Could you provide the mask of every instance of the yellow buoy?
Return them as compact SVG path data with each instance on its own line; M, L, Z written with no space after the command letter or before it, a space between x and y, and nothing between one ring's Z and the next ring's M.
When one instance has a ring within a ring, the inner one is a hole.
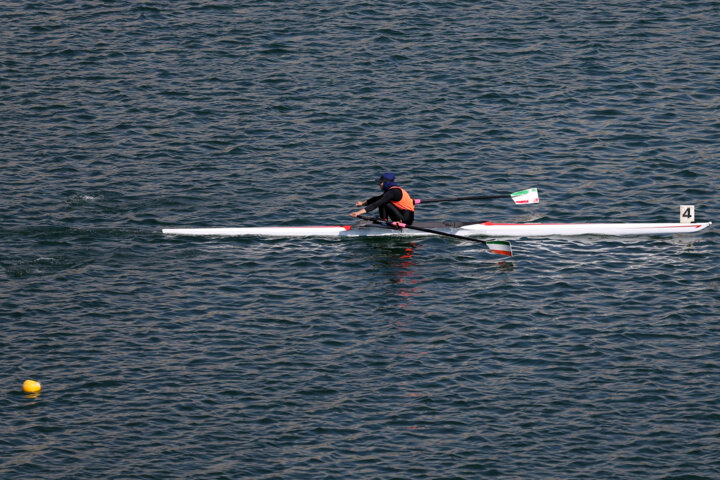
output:
M36 381L27 379L23 384L22 388L23 392L31 394L34 393L38 393L40 392L42 387L40 383Z

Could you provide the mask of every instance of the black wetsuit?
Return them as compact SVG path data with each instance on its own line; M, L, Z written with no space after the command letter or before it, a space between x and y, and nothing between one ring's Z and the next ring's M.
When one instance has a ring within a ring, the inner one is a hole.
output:
M402 222L408 225L412 224L414 220L414 212L409 210L402 210L395 206L391 201L400 201L403 195L401 189L397 188L391 188L379 196L373 197L366 201L365 211L369 212L377 207L379 212L380 218Z

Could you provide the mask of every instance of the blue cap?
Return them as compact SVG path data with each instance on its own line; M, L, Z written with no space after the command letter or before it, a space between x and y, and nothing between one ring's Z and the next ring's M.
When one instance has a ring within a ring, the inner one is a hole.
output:
M387 172L388 173L383 173L377 180L378 184L382 183L393 182L395 181L395 176L393 173Z

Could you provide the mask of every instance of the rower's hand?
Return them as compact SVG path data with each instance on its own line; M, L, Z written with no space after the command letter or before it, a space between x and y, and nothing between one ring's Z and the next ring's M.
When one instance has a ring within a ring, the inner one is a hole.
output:
M365 209L361 209L361 210L350 213L351 218L352 217L356 217L359 215L366 213Z
M355 205L356 207L360 207L365 205L365 201L358 201Z

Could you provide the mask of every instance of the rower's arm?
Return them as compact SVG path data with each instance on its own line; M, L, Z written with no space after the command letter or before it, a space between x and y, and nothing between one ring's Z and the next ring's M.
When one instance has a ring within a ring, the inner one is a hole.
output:
M377 195L379 196L372 197L364 201L360 202L360 204L356 206L364 206L369 205L381 199L382 195Z
M365 210L367 212L371 211L391 201L399 201L402 197L402 192L398 189L390 189L380 196L374 197L366 201L366 205Z

